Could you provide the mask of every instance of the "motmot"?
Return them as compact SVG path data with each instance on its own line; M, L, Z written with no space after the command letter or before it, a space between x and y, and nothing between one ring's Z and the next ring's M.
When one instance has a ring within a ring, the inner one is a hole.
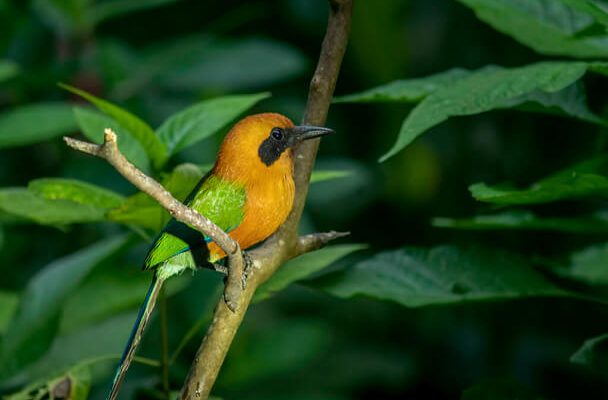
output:
M271 236L287 218L292 208L295 196L294 169L294 149L300 142L334 132L328 128L313 126L295 126L289 118L277 113L263 113L246 117L234 125L226 135L221 145L214 165L210 172L201 179L183 203L205 216L230 235L239 245L241 249L247 249ZM120 387L151 315L161 288L166 279L179 274L188 269L195 269L222 260L226 255L219 246L199 232L176 220L171 220L156 238L144 262L144 269L153 271L152 282L140 310L129 339L116 371L108 399L113 400L117 398Z

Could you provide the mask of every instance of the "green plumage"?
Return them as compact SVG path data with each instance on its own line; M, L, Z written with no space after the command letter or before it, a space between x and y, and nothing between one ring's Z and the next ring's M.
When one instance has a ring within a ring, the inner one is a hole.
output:
M172 220L155 241L154 245L145 260L144 269L158 268L157 273L163 278L176 274L187 268L194 268L207 260L208 253L206 244L209 240L197 231L180 222ZM228 232L236 228L243 221L246 196L245 188L234 183L223 180L212 173L203 178L184 203L208 218L223 230Z

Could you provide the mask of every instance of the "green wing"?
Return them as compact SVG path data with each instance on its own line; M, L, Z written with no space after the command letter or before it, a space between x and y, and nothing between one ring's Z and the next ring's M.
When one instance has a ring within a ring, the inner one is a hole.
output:
M185 203L209 219L225 231L232 231L243 221L246 196L245 188L210 174L203 178L187 199ZM176 220L171 220L157 238L145 261L144 269L154 268L162 263L171 264L176 267L189 267L193 268L207 261L208 253L206 244L211 240L194 229Z

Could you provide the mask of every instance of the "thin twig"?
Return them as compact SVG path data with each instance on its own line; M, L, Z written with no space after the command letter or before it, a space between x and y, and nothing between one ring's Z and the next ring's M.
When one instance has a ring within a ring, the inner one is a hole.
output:
M293 208L287 220L279 230L261 246L248 253L252 261L253 269L246 288L241 296L235 313L230 313L222 301L217 304L211 324L198 350L181 393L181 399L206 399L209 395L228 351L257 287L272 276L284 262L304 252L325 245L327 241L343 236L338 233L321 234L317 236L309 236L298 239L297 230L307 194L310 177L320 140L311 140L304 143L297 149L294 176L296 187L296 196ZM308 100L303 120L304 124L324 125L346 47L350 30L353 0L329 0L330 10L327 31L323 42L318 64L311 82Z
M230 310L235 312L242 289L242 279L244 264L242 253L238 243L211 221L196 211L186 206L172 196L165 188L152 178L146 175L129 162L119 150L117 144L117 137L115 132L108 128L104 133L104 144L98 145L67 137L63 137L66 144L76 150L105 159L109 163L124 177L139 189L153 198L171 214L175 219L196 229L213 240L228 256L228 276L224 292L224 298Z

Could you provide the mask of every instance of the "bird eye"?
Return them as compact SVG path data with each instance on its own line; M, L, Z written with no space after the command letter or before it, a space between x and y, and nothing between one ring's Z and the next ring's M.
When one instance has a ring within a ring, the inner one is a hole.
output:
M284 136L282 129L278 128L273 128L271 132L272 137L276 140L282 140Z

